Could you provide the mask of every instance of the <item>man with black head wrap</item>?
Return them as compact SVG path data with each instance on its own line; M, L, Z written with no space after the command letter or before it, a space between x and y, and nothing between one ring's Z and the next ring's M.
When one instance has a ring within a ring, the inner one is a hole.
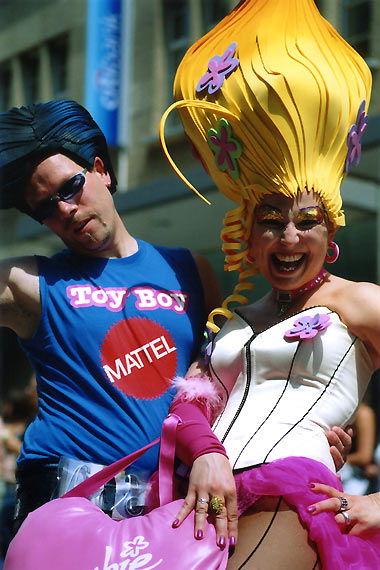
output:
M174 394L172 381L176 375L184 375L191 360L197 352L206 315L211 308L220 302L218 285L208 262L184 249L170 249L149 244L130 235L115 208L112 195L116 188L116 180L103 134L88 112L74 101L56 101L15 108L0 115L0 204L2 208L16 207L44 224L62 239L68 248L50 258L39 256L5 260L0 264L1 302L2 310L0 324L15 331L35 370L39 400L39 413L27 430L18 462L16 520L17 527L28 513L54 496L57 478L57 467L61 457L71 457L86 462L108 464L139 448L158 436ZM135 474L145 480L156 468L158 450L150 450L133 467Z

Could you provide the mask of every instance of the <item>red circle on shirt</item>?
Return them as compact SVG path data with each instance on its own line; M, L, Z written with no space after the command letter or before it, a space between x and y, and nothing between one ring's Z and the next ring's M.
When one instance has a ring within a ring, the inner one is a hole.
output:
M132 317L120 321L114 324L107 333L102 343L100 354L104 372L111 383L125 394L140 399L151 399L159 397L165 393L173 381L177 366L177 350L172 337L168 331L158 323L144 317Z

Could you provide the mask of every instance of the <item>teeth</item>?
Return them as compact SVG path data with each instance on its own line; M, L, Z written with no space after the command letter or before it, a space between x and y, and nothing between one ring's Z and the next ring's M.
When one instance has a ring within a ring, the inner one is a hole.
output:
M303 254L299 253L291 255L284 255L276 253L275 255L278 260L284 262L294 262L298 261L302 258Z

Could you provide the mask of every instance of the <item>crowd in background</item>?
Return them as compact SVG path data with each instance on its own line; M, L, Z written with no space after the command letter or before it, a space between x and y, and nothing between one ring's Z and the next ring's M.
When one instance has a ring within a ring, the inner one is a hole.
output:
M2 404L0 419L0 570L2 567L4 558L13 534L12 532L16 482L15 477L16 463L20 450L26 428L36 415L38 406L35 379L34 375L24 389L11 390L6 396Z

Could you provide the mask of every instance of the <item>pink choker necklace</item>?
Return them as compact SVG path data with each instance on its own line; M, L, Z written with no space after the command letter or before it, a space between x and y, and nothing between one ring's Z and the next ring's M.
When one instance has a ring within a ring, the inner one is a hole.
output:
M288 309L291 305L292 301L302 294L316 287L324 278L327 272L323 266L316 277L299 288L290 291L285 290L273 289L276 293L276 299L278 307L277 312L277 316L281 317Z

